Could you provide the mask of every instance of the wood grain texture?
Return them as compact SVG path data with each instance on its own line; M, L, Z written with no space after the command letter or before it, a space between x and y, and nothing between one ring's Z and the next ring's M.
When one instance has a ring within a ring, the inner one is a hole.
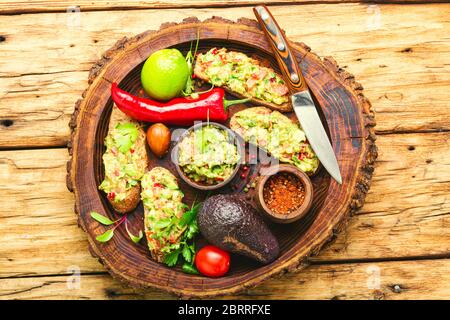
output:
M260 286L246 291L236 296L225 296L220 299L331 299L335 300L352 299L396 300L413 299L448 299L450 292L450 259L414 261L344 264L326 265L315 265L298 274L287 274L275 279L271 279ZM174 299L174 296L158 290L141 291L123 287L107 274L83 275L78 279L71 274L64 276L24 278L0 279L0 300L5 299Z
M234 22L217 16L200 22L197 17L189 17L178 23L166 23L157 31L147 31L132 38L122 38L93 65L89 77L89 85L76 105L70 124L72 135L68 146L71 157L68 163L67 187L75 194L75 208L80 226L87 234L92 254L102 263L113 277L135 288L159 288L184 297L207 297L235 293L257 285L271 277L287 272L304 268L306 258L319 252L320 248L344 228L349 215L363 205L365 196L369 188L377 151L373 129L375 122L370 102L364 97L361 85L348 73L339 68L332 58L322 60L302 44L292 43L293 52L301 63L301 67L309 86L322 110L340 167L343 183L342 187L325 175L317 175L314 180L316 197L311 210L302 223L295 225L295 232L279 232L280 256L270 264L258 266L242 262L236 263L225 278L213 279L187 275L180 270L168 268L149 259L144 248L133 245L122 232L106 244L100 244L94 239L102 232L97 223L90 218L89 212L93 210L108 216L113 215L96 188L101 180L102 165L101 160L102 142L106 134L105 130L111 106L109 89L112 82L121 83L127 91L140 84L139 67L149 54L159 49L174 46L182 50L197 38L208 45L204 48L223 44L229 48L253 53L261 59L269 59L271 50L269 43L265 41L256 21L244 18ZM190 190L182 189L185 194Z
M290 39L307 43L321 56L332 55L339 63L341 67L355 75L365 88L365 94L371 101L378 118L377 133L450 130L450 119L443 106L449 104L450 66L446 61L450 51L450 38L444 31L450 29L450 4L408 5L408 15L404 14L404 5L379 5L381 20L370 27L374 11L364 4L328 5L310 5L276 6L270 8ZM85 12L81 14L80 28L68 26L67 14L50 14L2 16L3 27L0 34L6 38L0 45L0 148L48 146L65 146L69 137L69 129L63 124L69 121L73 106L86 85L89 67L120 38L140 33L147 29L157 29L162 21L177 21L194 14L203 19L214 14L233 19L239 16L253 17L250 7L223 9L137 10L129 11Z
M428 134L398 134L378 137L377 144L380 151L373 182L364 207L350 221L345 231L336 238L335 243L323 250L313 261L371 260L422 257L428 255L441 256L450 254L450 240L447 233L450 223L450 202L447 197L450 192L450 173L447 169L450 165L449 132ZM73 195L65 189L64 181L68 156L66 149L46 149L42 150L0 151L0 178L4 181L15 181L15 184L1 185L0 190L7 201L0 208L0 243L9 243L0 247L0 277L66 274L69 267L73 265L79 266L82 272L93 272L104 271L103 267L89 254L86 236L76 225L76 218L73 213ZM412 145L416 150L408 150Z
M401 4L420 3L424 0L328 0L274 0L270 1L252 0L191 0L187 1L183 0L167 0L163 1L155 0L143 1L139 0L117 1L113 1L97 0L93 1L79 0L60 1L50 0L32 0L28 1L18 0L0 0L0 14L16 14L33 13L56 12L65 12L73 7L79 7L81 11L118 10L143 9L158 9L181 8L206 8L223 7L252 6L260 4L277 5L322 3L353 3L358 2L379 3L399 3ZM445 0L429 0L428 3L436 3L445 2Z
M94 259L89 257L86 236L79 230L76 220L73 215L73 196L65 189L65 174L68 155L66 149L48 149L44 150L28 150L0 152L0 180L12 182L0 185L0 191L8 201L3 201L0 210L0 237L9 245L0 247L0 277L21 276L66 272L71 265L79 265L84 269L99 271L104 270Z

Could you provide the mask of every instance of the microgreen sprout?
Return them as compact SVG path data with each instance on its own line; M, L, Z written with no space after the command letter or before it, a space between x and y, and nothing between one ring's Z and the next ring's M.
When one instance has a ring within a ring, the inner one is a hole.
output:
M197 39L196 41L194 53L192 52L193 48L193 42L191 41L189 52L186 55L186 59L185 57L188 66L189 74L185 87L185 88L182 93L185 96L189 96L194 95L194 99L195 97L195 92L194 94L195 89L193 77L193 70L194 60L197 54L198 47L199 41L199 29L197 32Z
M90 211L90 216L95 220L106 226L114 225L113 228L109 229L102 234L96 237L96 240L102 243L105 243L112 239L114 235L114 230L118 227L125 222L125 228L129 237L134 243L138 243L142 239L143 235L142 229L140 230L138 236L133 235L128 228L128 222L127 215L124 215L120 218L114 221L110 220L109 218L94 211Z

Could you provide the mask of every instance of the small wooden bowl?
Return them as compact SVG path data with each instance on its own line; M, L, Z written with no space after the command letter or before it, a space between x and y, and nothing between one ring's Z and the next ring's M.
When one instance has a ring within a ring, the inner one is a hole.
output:
M191 179L186 175L181 167L176 163L176 169L180 177L188 184L193 187L197 189L206 191L219 189L227 184L232 180L239 170L240 165L244 156L241 144L239 142L235 133L231 130L225 126L219 123L213 122L203 122L194 125L186 130L178 139L174 148L174 157L171 159L176 159L178 162L179 148L179 143L189 134L193 131L207 125L214 126L218 128L227 132L228 134L229 141L235 144L237 148L238 153L240 156L240 160L236 165L231 175L225 180L219 183L211 185L206 183L196 182Z
M305 216L311 207L313 198L313 186L310 179L307 174L306 174L296 167L292 165L284 164L274 165L267 168L262 169L262 173L257 184L254 195L254 200L265 216L270 220L277 223L287 224L298 220ZM305 191L305 198L301 206L296 210L288 214L279 214L272 211L265 203L263 193L264 186L270 177L281 172L286 172L294 175L300 179L303 184Z

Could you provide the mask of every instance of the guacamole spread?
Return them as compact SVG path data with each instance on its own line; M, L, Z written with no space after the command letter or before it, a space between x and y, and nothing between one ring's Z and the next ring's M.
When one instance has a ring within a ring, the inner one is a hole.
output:
M319 161L306 139L305 134L299 124L292 121L287 117L277 111L273 111L264 107L255 107L246 109L236 113L232 118L230 124L231 128L246 140L251 142L268 151L274 157L285 163L290 163L296 166L306 173L312 173L316 171L319 165Z
M236 145L229 141L228 133L224 130L212 125L208 125L192 131L179 143L178 160L178 164L186 175L192 180L196 182L202 182L208 184L216 184L229 178L232 174L240 158Z
M195 74L202 78L206 78L211 83L216 86L225 86L236 92L245 96L251 96L275 104L280 105L288 102L288 89L283 80L275 73L273 69L261 66L257 60L251 58L240 52L228 51L224 48L221 49L213 48L206 53L198 55L194 71Z
M127 196L127 191L138 184L146 169L147 163L145 144L145 134L136 122L119 122L113 129L109 131L105 139L106 150L103 156L103 161L105 168L105 178L99 187L103 191L108 194L108 198L117 202L124 200Z
M141 183L142 188L141 197L144 207L144 226L150 252L153 258L160 262L163 262L165 256L179 247L179 239L186 228L179 223L179 218L183 215L187 208L187 206L181 202L184 196L183 192L179 188L175 176L165 168L160 167L156 167L143 175Z

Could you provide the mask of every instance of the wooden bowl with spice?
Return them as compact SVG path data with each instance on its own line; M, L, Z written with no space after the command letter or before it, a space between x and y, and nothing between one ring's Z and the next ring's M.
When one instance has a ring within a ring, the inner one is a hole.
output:
M261 175L258 181L254 195L256 203L261 210L265 217L274 222L279 223L287 224L298 220L305 216L311 207L313 198L313 186L309 177L303 172L293 165L281 164L279 165L273 165L267 168L261 169Z

